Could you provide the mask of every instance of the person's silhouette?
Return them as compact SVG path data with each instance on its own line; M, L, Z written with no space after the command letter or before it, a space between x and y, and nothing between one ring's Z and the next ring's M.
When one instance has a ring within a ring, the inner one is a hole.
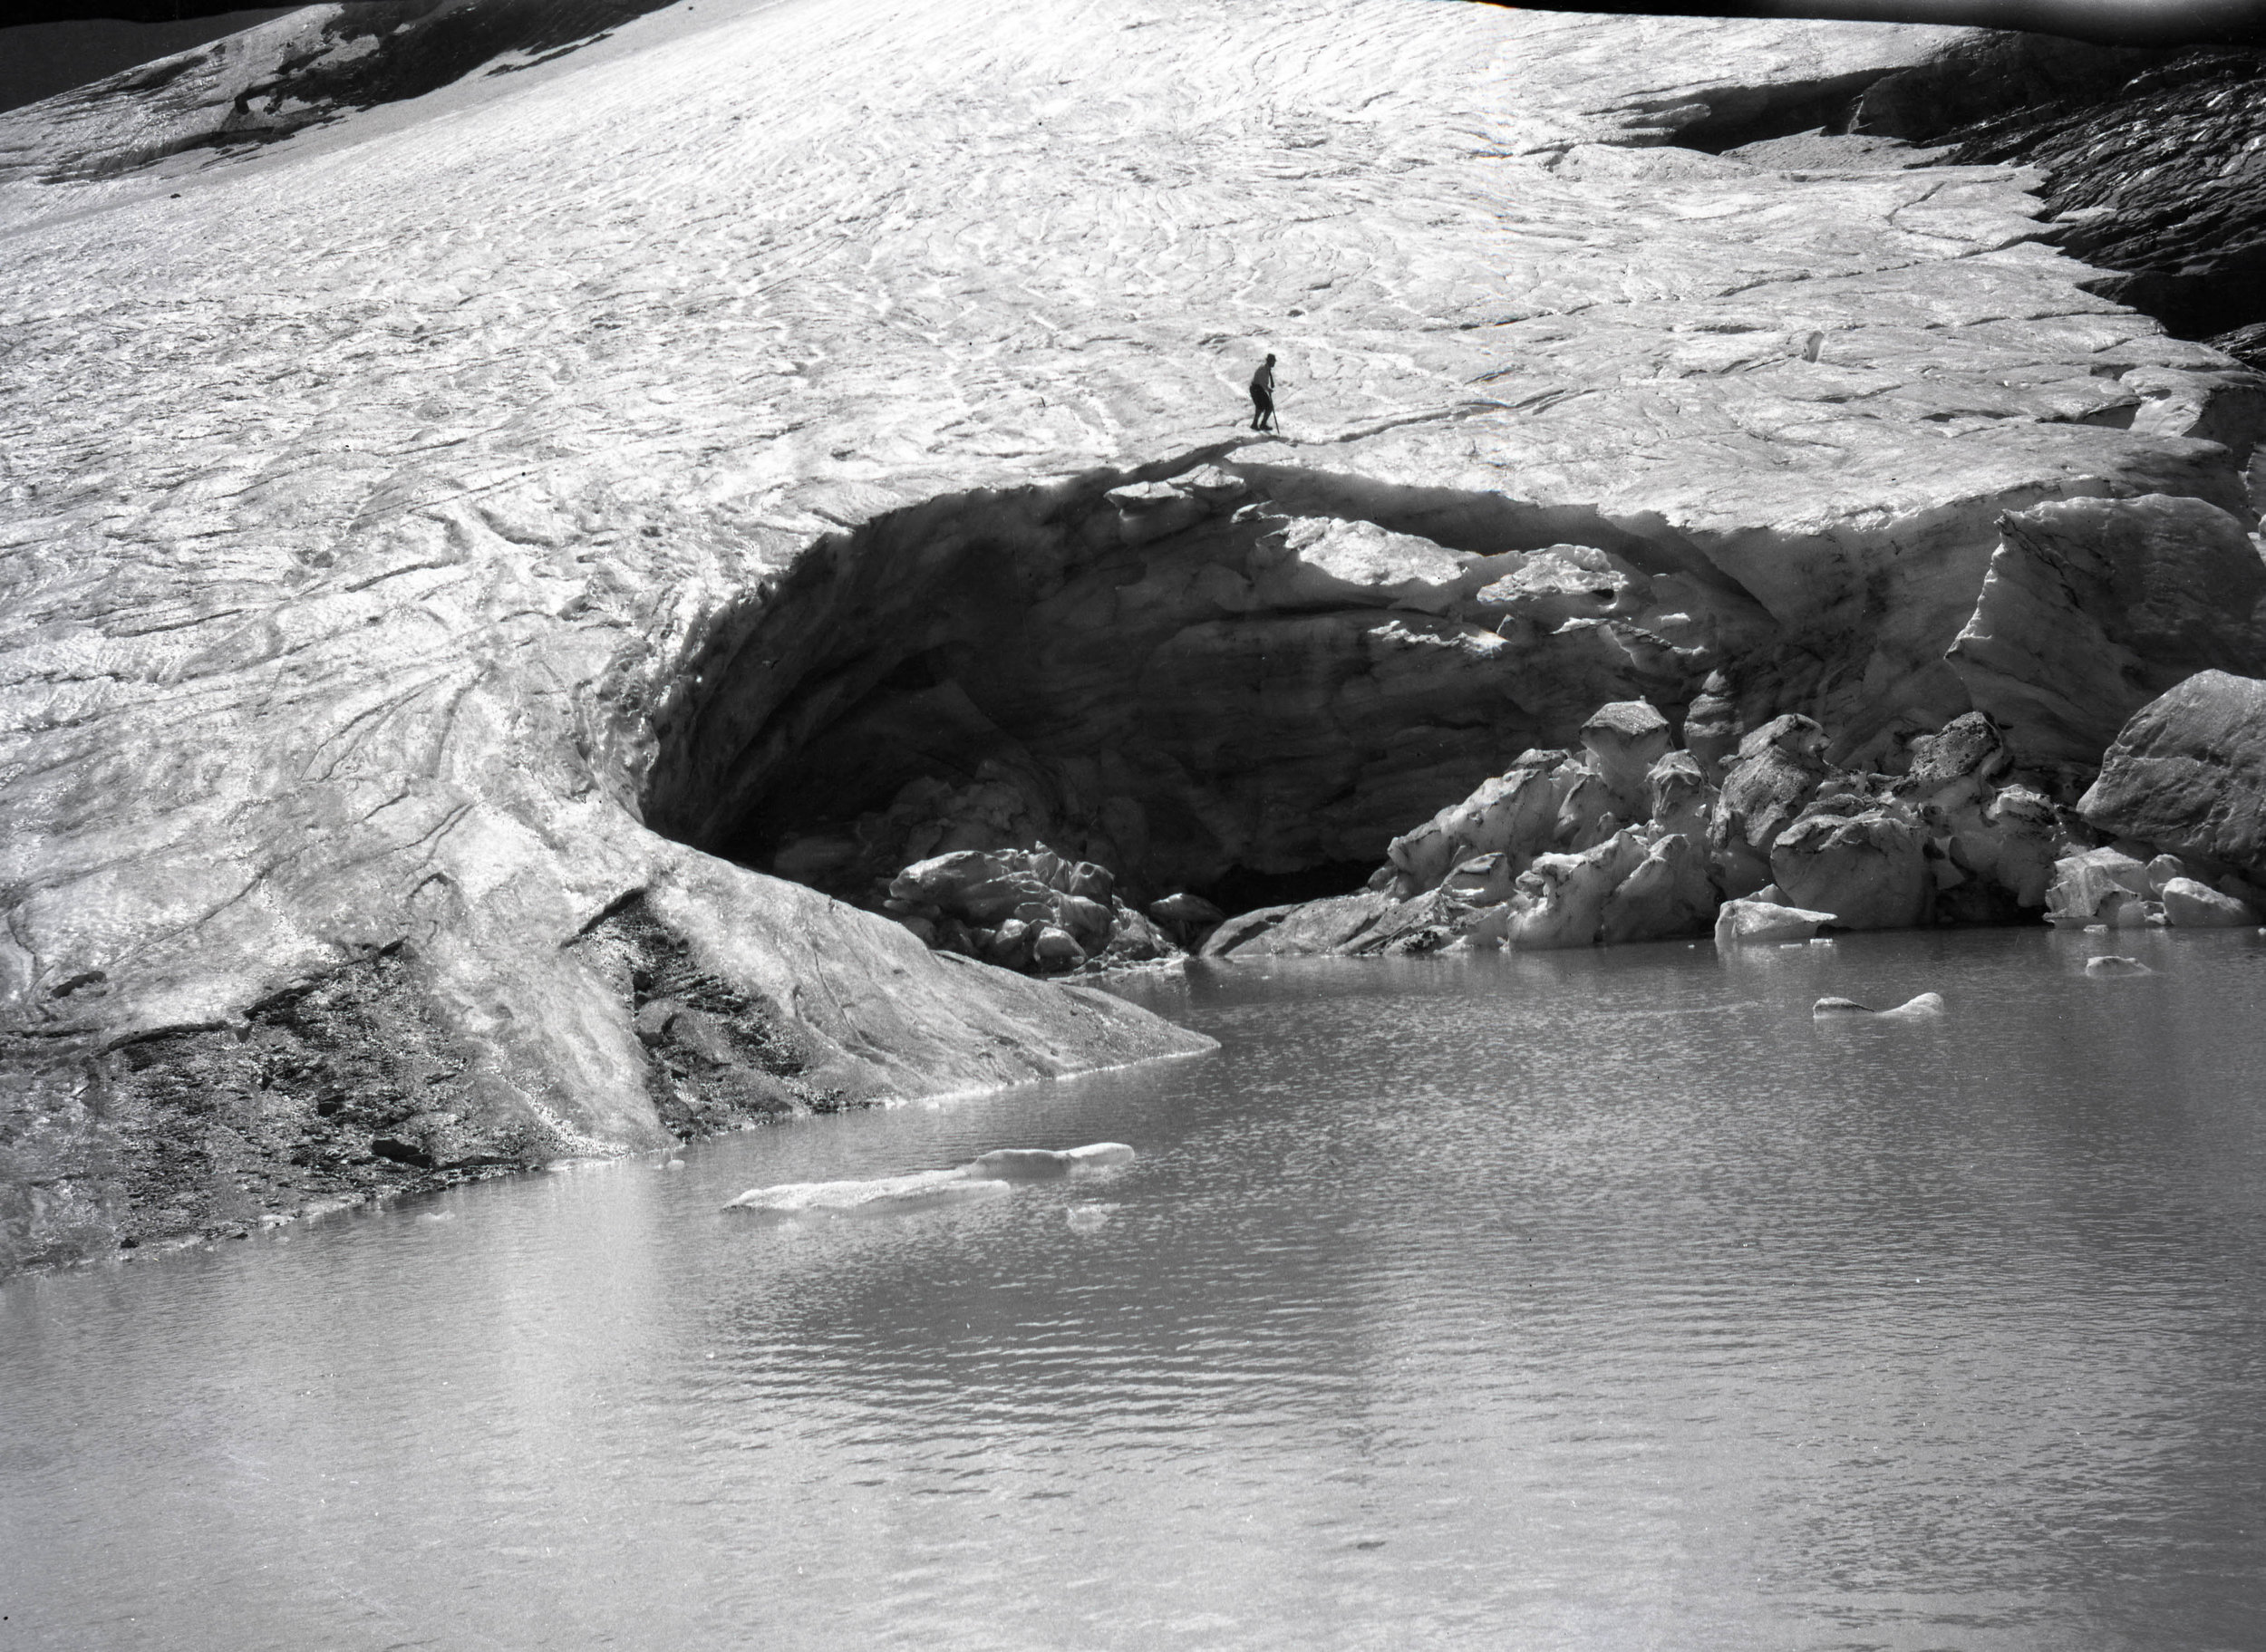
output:
M1273 393L1274 386L1273 368L1276 358L1271 353L1254 373L1250 384L1250 393L1255 407L1250 428L1255 430L1273 430L1276 428Z

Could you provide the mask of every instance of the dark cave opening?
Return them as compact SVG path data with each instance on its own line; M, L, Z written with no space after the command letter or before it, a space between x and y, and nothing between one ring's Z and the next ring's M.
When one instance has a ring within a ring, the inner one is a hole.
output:
M1210 884L1195 891L1231 915L1272 906L1286 905L1354 893L1367 886L1379 861L1333 861L1286 873L1265 873L1238 865Z
M942 496L817 542L765 587L716 611L667 677L641 733L639 806L648 826L693 846L873 908L905 865L958 849L1045 846L1108 867L1136 903L1186 890L1235 911L1360 889L1383 860L1387 844L1535 747L1564 746L1602 700L1645 696L1677 716L1696 689L1681 656L1657 643L1632 649L1612 603L1624 584L1657 606L1742 613L1757 606L1686 545L1583 510L1301 469L1218 466L1209 453L1031 488ZM1498 613L1462 610L1467 596L1518 563L1501 556L1574 541L1614 548L1602 588L1549 599L1590 604L1602 616L1558 635L1554 609L1530 650L1505 651ZM1419 537L1448 583L1426 596L1349 583L1289 545L1382 534Z

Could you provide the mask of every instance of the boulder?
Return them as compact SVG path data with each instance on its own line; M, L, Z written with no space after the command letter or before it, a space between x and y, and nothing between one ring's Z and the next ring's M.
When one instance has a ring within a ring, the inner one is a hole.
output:
M1684 744L1707 778L1719 776L1740 747L1741 728L1735 700L1730 697L1729 682L1720 672L1711 672L1687 709L1683 724Z
M1569 767L1574 782L1565 794L1554 826L1550 845L1558 852L1577 855L1602 844L1630 821L1620 814L1612 787L1583 760Z
M2062 838L2060 816L2051 799L2032 787L2007 780L2012 759L1995 726L1980 713L1971 713L1911 742L1912 769L1893 788L1897 800L1916 810L1930 836L1939 894L1935 914L1941 922L2001 922L2013 920L2042 905Z
M1111 907L1102 902L1066 894L1054 905L1057 923L1077 939L1080 945L1090 952L1109 943L1116 921Z
M1043 973L1061 972L1109 950L1122 919L1135 916L1114 899L1114 875L1096 863L1071 860L1041 845L1029 849L961 850L914 863L890 879L883 909L934 949L968 952L1005 967ZM1165 943L1140 920L1118 955L1129 958L1159 955Z
M2148 892L2146 864L2114 847L2101 847L2057 859L2047 895L2048 921L2058 924L2091 923L2113 895L2134 899L2144 898Z
M1174 954L1177 950L1173 942L1150 919L1119 901L1113 901L1109 935L1098 961L1106 965L1150 961Z
M1776 837L1769 862L1776 884L1796 903L1835 912L1845 928L1862 930L1910 927L1928 921L1936 890L1924 853L1925 834L1913 812L1901 805L1885 802L1847 812L1808 812Z
M1980 712L1969 712L1946 723L1937 734L1916 737L1908 748L1912 764L1897 791L1918 804L1949 805L1959 795L1980 800L1982 793L2011 768L2013 760L2001 734L1990 717Z
M1770 855L1780 833L1796 819L1830 772L1824 756L1825 731L1811 719L1791 714L1778 717L1747 734L1739 743L1737 758L1726 773L1709 833L1709 847L1726 893L1740 896L1770 881Z
M2147 842L2173 854L2231 867L2255 880L2266 876L2266 681L2207 670L2189 678L2134 713L2103 758L2098 777L2077 805L2083 819L2108 835Z
M1839 922L1832 912L1813 911L1753 899L1738 899L1726 902L1718 912L1713 938L1719 950L1746 943L1767 944L1814 939L1819 927Z
M1115 893L1115 877L1107 868L1096 863L1080 861L1064 864L1055 879L1049 880L1052 885L1070 896L1108 905Z
M1672 735L1667 719L1645 700L1613 701L1599 707L1583 726L1579 735L1587 756L1587 768L1602 785L1612 813L1622 822L1634 823L1648 818L1651 804L1649 777L1653 766L1670 754Z
M1648 847L1637 832L1624 829L1581 855L1551 854L1539 856L1517 880L1517 892L1508 904L1506 944L1534 950L1586 946L1599 940L1606 902L1612 893L1647 858Z
M2248 903L2193 879L2174 876L2162 885L2160 895L2167 922L2177 927L2256 927L2260 923L2260 913Z
M1655 762L1646 777L1647 816L1654 826L1665 834L1685 834L1704 845L1709 823L1717 799L1715 788L1708 783L1700 761L1688 750L1669 751Z
M2150 896L2160 899L2165 885L2175 880L2192 876L2191 867L2175 855L2157 855L2144 867L2145 893Z
M984 944L983 952L989 961L1009 968L1022 968L1031 961L1032 947L1039 927L1022 919L1011 917L991 932L991 939Z
M1529 750L1522 754L1508 771L1487 780L1460 802L1441 810L1421 826L1390 841L1387 855L1399 874L1399 892L1407 896L1437 887L1455 867L1477 855L1502 852L1514 863L1514 874L1550 845L1566 792L1584 776L1564 750Z
M2009 892L2019 907L2031 911L2042 905L2054 873L2057 845L2061 840L2059 813L2050 799L2032 788L2011 786L2001 788L1982 811L1980 832L1961 834L1953 839L1954 856L1976 874Z
M2151 494L2136 498L2059 499L2007 515L1975 610L1946 656L1978 709L1998 721L2027 764L2087 772L2128 719L2150 700L2201 670L2266 672L2266 632L2260 610L2266 598L2266 565L2238 518L2201 498Z
M1611 894L1603 911L1600 938L1605 944L1700 935L1709 932L1719 903L1705 853L1693 837L1679 832L1657 836L1643 859Z
M904 867L889 883L890 898L944 908L965 908L972 894L989 894L1013 877L1018 870L1006 854L965 849L929 858ZM1028 880L1028 888L1041 887L1035 878Z
M2160 903L2146 900L2121 890L2113 890L2107 894L2094 914L2094 923L2087 926L2117 929L2139 928L2164 922L2164 910Z

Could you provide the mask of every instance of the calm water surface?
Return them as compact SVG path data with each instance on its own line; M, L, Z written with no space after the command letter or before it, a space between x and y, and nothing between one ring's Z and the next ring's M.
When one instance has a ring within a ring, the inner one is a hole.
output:
M2252 934L2119 935L2160 973L2099 981L2079 969L2104 938L2012 932L1864 937L1733 959L1676 944L1553 956L1244 967L1127 989L1222 1039L1221 1054L949 1104L771 1128L657 1163L575 1169L198 1251L0 1287L0 1647L21 1648L760 1647L2003 1648L2266 1648L2266 947ZM716 1207L748 1185L937 1168L997 1146L1134 1144L1124 1170L916 1216L770 1227ZM1812 1023L1819 993L1891 1002L1930 988L1951 1003L1940 1022Z

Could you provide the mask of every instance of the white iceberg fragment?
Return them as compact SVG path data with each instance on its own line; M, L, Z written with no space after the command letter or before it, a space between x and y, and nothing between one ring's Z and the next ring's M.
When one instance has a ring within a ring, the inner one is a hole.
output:
M2126 955L2108 954L2092 957L2086 961L2085 971L2088 976L2104 977L2142 975L2155 972L2151 967L2136 959Z
M1726 902L1719 911L1715 931L1715 943L1720 950L1741 943L1798 942L1812 939L1820 927L1838 921L1835 913L1792 907L1756 899L1737 899Z
M1813 1008L1814 1018L1825 1018L1839 1015L1859 1014L1878 1017L1920 1018L1945 1013L1945 1003L1940 994L1932 991L1922 993L1894 1007L1878 1010L1845 998L1828 997L1818 999Z
M970 1163L952 1168L864 1180L788 1183L749 1190L721 1207L787 1215L896 1214L932 1209L1006 1194L1016 1182L1053 1179L1131 1162L1134 1149L1119 1143L1096 1143L1068 1150L1002 1149L985 1154Z

